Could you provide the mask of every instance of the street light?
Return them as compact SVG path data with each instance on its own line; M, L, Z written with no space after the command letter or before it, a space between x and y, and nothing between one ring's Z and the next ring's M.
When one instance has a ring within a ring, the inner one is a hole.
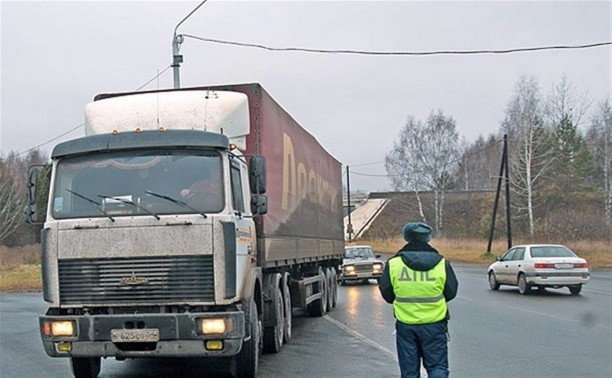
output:
M204 0L196 7L185 17L177 24L174 30L172 46L172 56L173 54L172 64L174 76L174 88L176 89L180 88L180 65L183 61L183 56L179 54L180 46L184 42L184 37L181 35L177 35L177 30L180 25L184 22L204 4L208 0Z

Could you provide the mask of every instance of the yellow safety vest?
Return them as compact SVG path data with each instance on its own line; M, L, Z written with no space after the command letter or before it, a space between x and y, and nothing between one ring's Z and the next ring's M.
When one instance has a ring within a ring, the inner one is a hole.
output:
M445 298L443 294L446 278L445 260L443 259L432 269L428 271L416 271L411 269L405 265L400 256L388 260L390 277L395 296L393 304L396 319L407 324L428 324L437 322L443 320L446 316L447 310L447 306Z

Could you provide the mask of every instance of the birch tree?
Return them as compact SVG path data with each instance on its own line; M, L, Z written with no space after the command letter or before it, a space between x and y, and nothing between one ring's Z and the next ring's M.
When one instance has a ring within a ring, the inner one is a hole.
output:
M0 246L4 243L6 239L13 235L13 234L21 224L23 219L22 213L23 201L23 197L17 189L14 179L5 168L4 164L0 161Z
M598 106L592 119L591 125L587 132L587 141L594 159L594 165L599 174L599 187L603 189L604 193L604 202L605 220L608 226L612 225L612 195L611 191L612 183L612 176L610 171L612 167L612 108L610 99L607 99Z
M401 130L398 138L394 143L393 150L385 157L385 166L393 186L397 190L410 190L414 191L416 197L419 214L423 222L427 222L423 207L423 203L419 193L423 185L422 173L423 131L423 127L422 122L409 115L404 126Z
M435 222L435 230L439 234L443 227L443 211L446 193L454 179L453 175L460 157L459 137L456 128L456 121L451 117L447 116L440 110L431 113L424 125L413 117L409 117L408 122L400 132L399 138L394 144L394 149L386 156L386 169L396 189L410 189L415 191L420 214L422 219L426 221L419 192L422 188L431 191Z
M554 160L554 156L551 144L550 134L544 125L540 91L535 78L531 77L521 77L516 85L514 94L507 107L505 116L502 125L502 129L509 137L510 141L509 145L510 159L511 183L514 194L515 201L513 205L516 209L519 216L525 216L528 221L529 234L532 238L535 233L534 209L537 205L535 195L538 189L542 184L549 169Z

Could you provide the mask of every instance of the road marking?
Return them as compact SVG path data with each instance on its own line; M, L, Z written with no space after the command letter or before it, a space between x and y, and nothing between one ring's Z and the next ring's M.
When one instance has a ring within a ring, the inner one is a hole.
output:
M335 319L328 315L324 315L323 318L336 326L350 335L354 337L376 349L386 354L394 360L398 364L398 360L396 354L383 346L369 339L365 336L358 332L350 328L343 323ZM421 377L427 378L427 373L423 366L421 366Z
M386 354L392 358L396 362L398 362L396 354L383 346L369 339L365 336L358 332L353 330L343 323L335 319L328 315L324 315L323 318L336 326L352 336L360 340L374 348Z

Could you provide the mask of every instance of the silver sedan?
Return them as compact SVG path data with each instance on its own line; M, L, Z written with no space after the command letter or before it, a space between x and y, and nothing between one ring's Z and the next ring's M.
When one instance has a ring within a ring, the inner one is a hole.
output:
M579 257L567 247L560 245L522 245L514 247L509 250L488 268L488 282L491 290L496 290L502 285L511 285L518 286L520 294L528 294L533 287L543 290L547 287L554 288L568 287L570 292L575 295L580 293L582 286L588 282L590 275L590 269L587 261Z

